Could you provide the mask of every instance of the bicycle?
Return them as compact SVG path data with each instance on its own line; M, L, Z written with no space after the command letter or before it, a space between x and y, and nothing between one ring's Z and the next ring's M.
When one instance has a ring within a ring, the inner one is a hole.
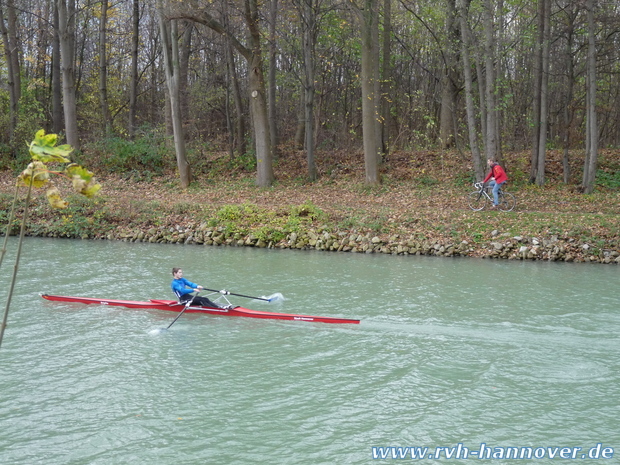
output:
M471 192L468 196L468 206L474 211L480 211L484 209L489 202L493 206L493 196L489 188L485 187L483 183L479 182L473 184L478 190ZM498 201L499 199L498 207L500 211L508 212L513 210L516 204L516 199L514 195L504 191L500 188L498 192Z

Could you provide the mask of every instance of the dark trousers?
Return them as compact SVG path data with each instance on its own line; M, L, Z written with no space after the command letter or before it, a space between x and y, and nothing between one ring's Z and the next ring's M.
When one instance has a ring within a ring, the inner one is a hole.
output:
M198 306L216 308L220 306L213 302L209 299L205 297L188 295L189 296L183 296L180 301L181 303L185 304L193 298L193 300L190 306Z

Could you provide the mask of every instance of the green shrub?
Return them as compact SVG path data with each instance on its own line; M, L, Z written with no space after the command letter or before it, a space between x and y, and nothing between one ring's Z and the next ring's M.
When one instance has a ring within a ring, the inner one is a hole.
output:
M129 173L135 176L141 173L149 173L160 175L176 166L174 152L168 147L167 138L154 132L149 132L134 140L129 140L118 137L107 138L89 145L85 150L92 152L90 162L103 170L114 173Z

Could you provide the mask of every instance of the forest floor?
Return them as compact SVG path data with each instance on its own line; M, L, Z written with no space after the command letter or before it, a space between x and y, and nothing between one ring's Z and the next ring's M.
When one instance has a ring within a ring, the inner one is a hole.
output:
M517 205L514 211L507 213L492 211L473 212L468 208L466 195L473 190L471 161L456 151L401 152L392 154L381 171L382 184L375 186L366 185L362 153L344 153L318 154L317 159L319 179L312 183L306 181L306 162L301 152L291 151L278 157L274 166L276 181L271 188L258 188L255 184L255 173L239 168L225 153L205 154L200 163L200 171L188 189L182 190L175 174L155 176L141 170L119 175L97 175L102 188L99 200L105 204L107 222L123 226L126 222L145 229L155 223L174 225L192 223L216 216L230 206L250 206L282 216L295 209L299 215L307 215L306 228L327 227L331 229L383 235L409 235L431 240L480 242L501 235L559 238L591 243L601 249L620 251L620 151L605 150L599 156L599 182L594 193L585 196L579 188L584 156L575 154L570 163L572 174L569 184L563 183L562 152L550 151L547 156L546 184L541 188L529 183L529 153L510 153L503 156L509 179L507 190L517 197ZM0 174L0 194L11 195L15 174L6 171ZM40 207L34 209L41 222L52 221L51 216L59 214ZM250 227L260 227L261 217L253 214L237 220L254 222Z

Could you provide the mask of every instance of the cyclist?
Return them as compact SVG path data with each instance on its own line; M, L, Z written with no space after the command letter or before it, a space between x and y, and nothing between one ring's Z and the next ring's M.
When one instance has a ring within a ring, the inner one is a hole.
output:
M493 208L497 208L499 203L498 194L500 187L507 182L508 178L503 168L493 159L488 159L487 163L490 169L489 173L483 181L483 184L486 184L490 179L489 185L492 189L493 197L494 199Z

